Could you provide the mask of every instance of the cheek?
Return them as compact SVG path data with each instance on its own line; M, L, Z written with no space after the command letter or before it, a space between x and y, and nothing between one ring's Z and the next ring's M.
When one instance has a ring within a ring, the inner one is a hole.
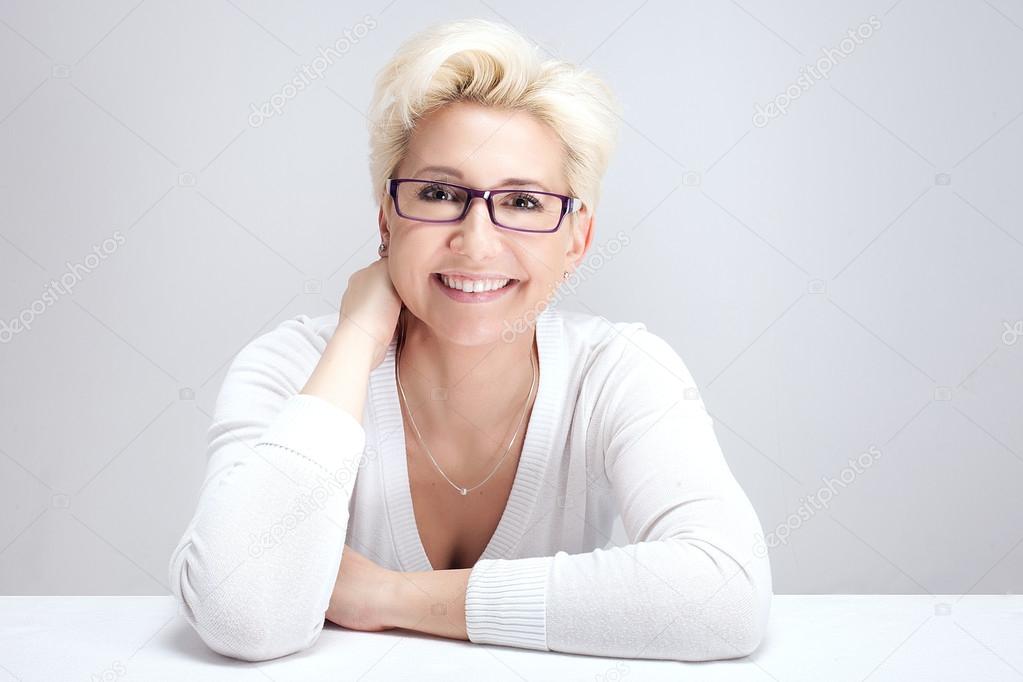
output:
M427 253L425 245L405 243L390 259L388 269L393 286L399 297L405 305L418 315L425 315L434 294L432 289L434 285L431 279L429 266L424 259L416 255L418 249L419 254Z
M554 290L563 280L561 275L567 267L565 260L565 247L560 240L554 242L550 242L537 247L522 255L523 263L527 264L530 279L529 283L532 291L537 293Z
M393 274L392 279L393 284L400 297L404 300L416 299L424 297L428 291L427 287L430 283L425 275L420 278L419 271L405 267L401 267Z

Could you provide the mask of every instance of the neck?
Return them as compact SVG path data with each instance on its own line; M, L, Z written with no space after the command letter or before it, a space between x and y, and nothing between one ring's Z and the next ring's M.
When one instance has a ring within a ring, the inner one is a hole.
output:
M533 383L535 362L537 369L537 384L529 398L530 402L535 399L539 380L539 361L535 347L535 330L525 334L517 334L512 343L500 339L492 344L469 346L454 344L438 336L422 322L403 309L404 338L398 358L398 370L405 397L414 414L416 423L424 433L438 433L442 430L477 430L498 440L515 427ZM524 430L528 417L528 404L522 424Z

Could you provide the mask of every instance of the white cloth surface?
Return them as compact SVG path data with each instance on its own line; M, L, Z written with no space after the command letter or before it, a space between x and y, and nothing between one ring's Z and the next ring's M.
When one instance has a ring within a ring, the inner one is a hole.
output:
M49 682L76 680L227 682L235 681L340 682L487 680L493 682L588 680L699 681L813 682L942 680L946 682L1019 681L1023 670L1023 596L977 595L779 595L774 598L767 635L758 650L746 658L694 663L581 656L519 648L488 646L400 631L369 633L352 631L327 623L316 646L291 656L255 663L226 658L210 650L182 617L180 608L171 596L60 596L0 597L0 681Z

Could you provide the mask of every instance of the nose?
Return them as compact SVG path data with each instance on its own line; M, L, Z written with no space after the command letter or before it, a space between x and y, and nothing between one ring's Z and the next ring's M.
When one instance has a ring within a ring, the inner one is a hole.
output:
M475 197L471 202L467 214L460 224L457 231L452 240L451 245L452 250L473 260L486 261L498 254L500 249L500 229L492 223L485 200L480 197Z

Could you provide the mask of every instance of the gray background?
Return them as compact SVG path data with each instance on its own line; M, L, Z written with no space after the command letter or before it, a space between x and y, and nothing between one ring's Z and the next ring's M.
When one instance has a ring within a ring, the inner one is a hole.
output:
M1023 153L1023 7L1007 0L948 2L707 3L651 2L588 3L472 2L366 4L137 0L89 6L23 1L0 4L0 322L24 316L32 323L0 344L0 592L7 594L166 594L167 559L194 510L205 467L205 431L227 364L245 343L291 316L335 312L348 275L376 258L376 210L369 198L365 112L373 76L401 41L428 22L475 16L507 20L555 54L592 68L609 81L624 105L621 140L604 185L594 248L624 231L631 243L584 278L560 305L622 321L641 321L672 344L693 371L731 466L773 538L771 556L777 593L1009 593L1023 589L1023 432L1019 393L1023 364L1023 198L1019 160ZM277 114L254 128L248 114L368 14L376 26ZM754 126L752 114L873 14L882 25L766 125ZM882 455L810 514L807 501L871 446ZM74 289L44 300L46 288L78 264Z

